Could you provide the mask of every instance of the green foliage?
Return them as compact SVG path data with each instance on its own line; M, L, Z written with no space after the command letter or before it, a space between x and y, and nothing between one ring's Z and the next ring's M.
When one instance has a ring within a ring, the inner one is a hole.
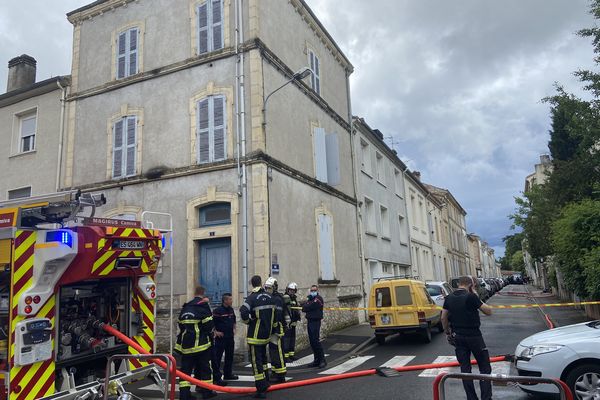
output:
M522 249L522 242L525 238L525 232L520 232L512 235L507 235L502 239L505 245L505 251L504 256L499 259L501 265L501 269L506 270L511 270L511 259L514 253Z
M523 257L523 253L522 250L518 250L511 255L510 263L511 269L515 271L525 272L525 265Z
M582 297L600 298L600 201L587 199L580 202L567 205L563 210L560 216L552 225L552 241L555 252L555 258L564 276L566 287Z

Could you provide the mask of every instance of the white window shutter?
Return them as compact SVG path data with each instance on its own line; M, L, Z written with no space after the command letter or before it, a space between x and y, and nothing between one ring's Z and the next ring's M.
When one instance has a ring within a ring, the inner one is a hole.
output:
M127 75L132 75L137 74L138 70L137 68L138 62L138 42L139 30L136 28L129 30L129 74Z
M222 0L212 0L211 6L212 28L212 51L217 50L223 48L223 8Z
M222 160L226 158L226 132L225 125L226 127L225 112L225 98L222 96L213 97L213 139L214 147L213 151L214 157L214 161Z
M197 135L198 157L198 163L206 163L210 161L210 149L209 126L209 98L198 101L197 110Z
M331 186L335 186L340 184L340 171L339 148L339 143L338 136L336 133L326 134L326 153L327 175L327 181Z
M319 244L319 261L321 272L321 279L326 280L335 280L334 272L333 243L332 220L330 216L325 214L319 214L318 216L319 238L318 236Z
M121 119L115 123L113 127L113 178L118 178L122 176L123 160L123 119Z
M209 35L208 16L209 18L208 9L208 1L197 7L198 26L198 54L203 54L209 51L208 44L209 46Z
M322 128L314 128L314 155L316 171L316 179L322 182L327 183L327 164L326 143L325 130Z
M314 75L315 82L314 89L317 94L320 94L320 63L319 59L315 56L314 57L314 63L315 67L313 75Z
M127 33L125 32L119 35L117 43L117 78L120 79L125 77L126 69L126 49Z
M136 133L137 117L128 117L127 120L127 126L126 145L127 149L126 156L126 176L132 176L136 174Z

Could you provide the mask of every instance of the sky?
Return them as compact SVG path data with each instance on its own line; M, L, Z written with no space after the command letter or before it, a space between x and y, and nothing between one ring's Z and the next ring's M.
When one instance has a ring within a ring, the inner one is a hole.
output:
M503 255L502 237L512 233L508 216L514 209L514 199L523 189L525 177L532 172L540 154L547 153L548 131L550 127L549 106L540 100L554 93L554 85L557 81L569 91L579 94L581 85L572 74L577 69L593 69L593 53L590 40L574 34L581 28L594 26L587 0L506 0L498 1L466 0L305 0L355 67L351 82L353 114L364 118L369 125L380 130L388 143L411 169L420 171L424 182L449 189L467 212L467 231L476 233L496 249L496 256ZM37 60L37 80L70 73L72 37L72 27L64 14L92 1L72 0L0 0L0 62L6 67L10 58L27 53ZM5 92L7 72L0 74L0 88Z

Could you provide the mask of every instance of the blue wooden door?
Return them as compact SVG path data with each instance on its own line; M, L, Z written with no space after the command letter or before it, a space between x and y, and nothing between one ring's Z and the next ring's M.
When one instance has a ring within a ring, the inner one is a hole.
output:
M200 241L199 274L200 277L199 282L206 290L206 294L210 299L212 303L220 303L222 295L227 292L231 293L231 243L230 238L222 239L206 240Z

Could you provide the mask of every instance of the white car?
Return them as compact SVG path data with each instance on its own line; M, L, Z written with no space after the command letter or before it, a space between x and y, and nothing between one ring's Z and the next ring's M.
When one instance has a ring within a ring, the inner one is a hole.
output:
M434 301L438 306L443 306L445 297L452 293L453 291L452 287L447 282L443 281L439 281L437 282L426 282L426 288L428 292Z
M585 399L596 400L600 399L600 320L566 326L537 333L523 340L515 349L516 365L519 376L531 376L547 378L561 378L571 389L575 399ZM558 389L554 385L546 384L536 385L519 385L524 391L532 393L558 393Z

